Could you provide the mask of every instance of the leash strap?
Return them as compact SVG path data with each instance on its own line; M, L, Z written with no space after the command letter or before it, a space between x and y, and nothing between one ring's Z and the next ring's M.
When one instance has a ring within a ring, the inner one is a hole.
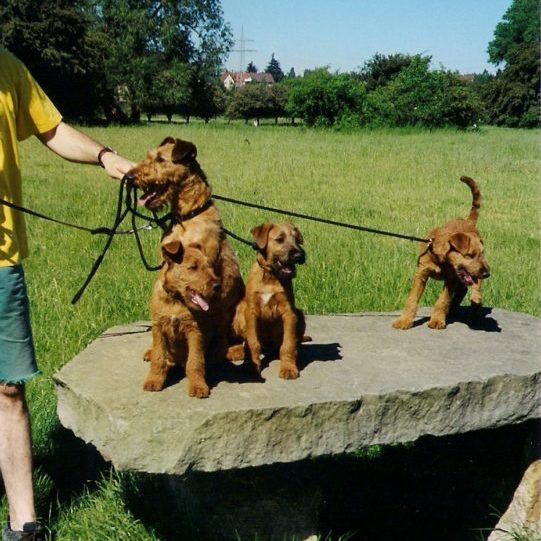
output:
M0 204L32 216L54 223L89 233L93 235L100 234L110 235L113 230L110 228L101 226L94 228L84 226L60 220L33 210L18 205L4 199L0 198ZM133 234L134 230L127 230L115 231L115 234L120 235ZM142 215L139 216L147 219L149 223L138 228L140 229L147 229L152 226L149 218Z
M223 227L222 228L226 235L227 235L234 239L251 247L252 249L257 250L257 246L256 246L255 242L250 241L242 237Z
M125 180L122 178L120 185L117 204L116 214L114 224L109 233L107 240L101 253L95 261L83 284L71 300L71 304L73 305L78 302L78 301L82 295L100 266L110 246L117 230L129 211L128 207L122 212L123 200L123 196L125 185Z
M407 240L428 243L429 239L406 235L401 234L358 225L335 221L323 218L302 214L297 212L284 210L257 204L234 199L227 197L214 194L213 198L223 201L261 210L295 217L308 220L326 224L361 231L373 233Z

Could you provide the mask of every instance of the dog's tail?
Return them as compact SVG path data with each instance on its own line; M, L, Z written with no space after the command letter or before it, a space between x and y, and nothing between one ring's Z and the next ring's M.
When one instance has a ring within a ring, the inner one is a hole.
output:
M467 220L476 223L479 214L480 208L481 198L481 194L478 186L475 181L471 178L463 175L460 179L463 183L467 184L470 188L472 193L472 206Z

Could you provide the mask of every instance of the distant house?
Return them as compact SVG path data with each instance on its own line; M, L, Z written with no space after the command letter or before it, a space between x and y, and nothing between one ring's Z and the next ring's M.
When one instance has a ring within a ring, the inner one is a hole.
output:
M274 79L271 73L267 72L252 73L250 72L233 72L225 71L220 77L221 82L227 90L231 90L233 88L240 88L247 84L254 82L263 83L270 85L274 84Z

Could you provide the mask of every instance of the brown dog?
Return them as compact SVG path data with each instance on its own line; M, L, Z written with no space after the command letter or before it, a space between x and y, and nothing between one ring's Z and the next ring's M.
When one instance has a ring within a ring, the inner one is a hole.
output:
M144 359L150 362L150 369L142 387L148 391L159 391L164 388L167 375L171 367L177 364L184 367L188 383L188 394L202 399L210 394L205 378L205 354L210 347L217 316L212 306L216 299L221 285L208 259L201 250L199 245L190 245L184 248L180 242L170 236L166 236L161 243L164 264L155 283L151 300L152 334L152 345L144 354Z
M453 297L458 297L458 305L465 292L467 287L472 286L471 302L473 308L478 309L481 305L481 280L489 277L490 270L485 258L483 242L476 227L476 222L479 214L481 195L477 185L473 179L464 176L459 179L470 187L473 201L468 219L457 219L429 232L428 237L431 242L422 244L412 288L406 302L402 315L392 323L394 328L407 329L412 327L418 304L429 278L444 280L443 290L435 304L428 326L435 329L444 329L446 325L446 317L453 301Z
M303 239L299 230L291 224L282 224L264 223L251 230L258 250L256 261L251 268L247 278L245 298L238 305L234 321L234 330L237 335L243 338L247 354L257 371L261 371L261 350L279 350L280 364L279 377L286 379L296 379L299 375L297 364L297 351L299 342L311 340L304 336L305 328L305 319L302 311L295 306L294 294L292 281L296 273L296 265L305 263L305 253L302 245Z
M214 309L217 314L215 339L217 343L213 350L215 358L226 359L228 338L236 306L244 294L244 286L241 278L237 259L225 235L219 213L213 201L211 188L204 173L196 159L197 148L190 142L167 137L157 149L149 151L145 159L135 166L127 175L127 181L144 192L141 203L151 210L156 211L170 204L172 224L167 234L184 246L199 244L221 284L221 288L214 301Z

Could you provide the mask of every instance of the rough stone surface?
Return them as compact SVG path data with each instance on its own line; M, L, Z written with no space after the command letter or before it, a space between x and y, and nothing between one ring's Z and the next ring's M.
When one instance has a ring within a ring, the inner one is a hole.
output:
M498 523L495 529L488 538L488 541L511 541L515 539L527 539L532 541L541 540L541 460L536 460L527 469L513 497L511 504Z
M377 313L307 317L307 329L315 341L302 345L300 379L288 382L278 378L278 361L272 361L262 374L265 381L248 380L240 366L226 365L210 376L211 396L203 400L187 397L186 380L176 380L160 393L143 392L142 383L148 367L141 354L150 342L149 323L141 322L109 329L72 360L56 376L59 420L79 437L92 444L119 469L179 475L191 470L206 472L297 461L309 457L343 453L369 445L413 441L423 435L447 435L513 424L541 416L541 401L539 349L541 332L540 320L532 316L495 309L487 312L478 328L470 328L460 316L443 331L429 330L424 316L412 330L400 331L390 328L394 313Z

